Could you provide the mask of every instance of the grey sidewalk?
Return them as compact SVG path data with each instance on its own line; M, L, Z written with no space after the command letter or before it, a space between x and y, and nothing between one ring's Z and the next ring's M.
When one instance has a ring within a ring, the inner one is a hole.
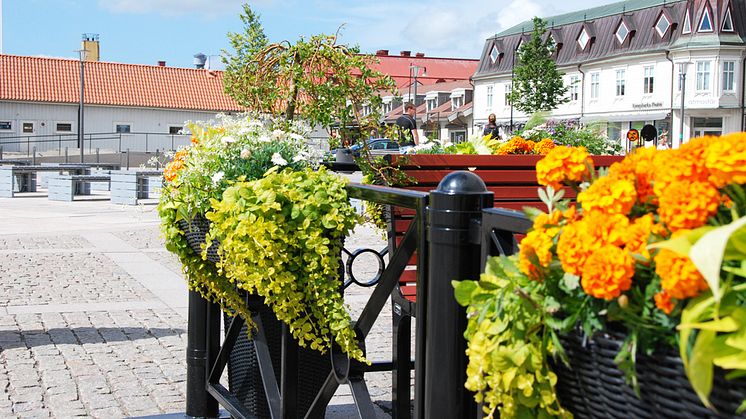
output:
M178 262L165 250L159 237L157 212L154 205L123 207L104 201L51 202L44 197L21 197L0 200L0 372L0 417L128 417L184 412L187 293ZM390 360L390 308L387 304L368 341L369 358L376 360ZM366 374L371 395L378 404L386 405L390 399L390 373ZM353 406L348 388L344 385L338 391L328 412L328 418L348 418L352 413ZM385 245L378 232L364 228L348 240L348 248L373 245L377 248ZM359 313L371 290L358 288L349 290L347 299L354 313ZM379 409L380 417L389 416Z

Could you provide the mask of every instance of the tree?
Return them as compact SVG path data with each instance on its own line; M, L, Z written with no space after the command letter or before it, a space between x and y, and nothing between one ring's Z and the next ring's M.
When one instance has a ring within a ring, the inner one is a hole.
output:
M327 128L338 124L344 128L351 119L360 127L379 126L381 100L377 93L383 90L395 90L395 84L390 77L370 68L375 58L361 54L358 48L337 44L337 35L331 36L322 34L300 39L293 43L286 41L271 44L267 42L257 16L253 13L248 5L244 5L244 13L240 16L246 28L244 34L229 34L234 53L223 52L226 65L225 92L250 110L273 115L284 115L288 120L303 119L313 126L320 125ZM362 105L369 105L372 113L365 116L361 115Z
M534 27L530 41L523 44L518 51L518 64L514 70L513 86L509 96L509 101L518 109L528 114L538 111L550 111L569 100L566 96L567 89L564 85L562 78L563 73L559 72L554 61L551 57L555 49L553 37L548 36L543 40L546 30L546 22L540 18L534 16L533 23Z

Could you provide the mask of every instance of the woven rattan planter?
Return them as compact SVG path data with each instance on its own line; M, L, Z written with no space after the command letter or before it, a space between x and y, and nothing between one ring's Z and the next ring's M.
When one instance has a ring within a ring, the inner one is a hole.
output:
M746 396L746 380L725 380L723 371L716 369L714 386L710 399L717 411L704 407L691 386L684 372L681 360L673 350L652 356L637 354L637 372L640 388L641 398L637 397L631 387L625 383L624 374L615 366L614 359L623 341L623 335L615 333L600 333L585 342L578 332L562 338L562 342L571 364L571 369L566 368L561 362L555 362L554 369L558 376L557 392L562 405L573 413L576 418L617 418L621 419L638 418L644 419L675 418L679 419L690 418L729 418L738 417L734 413Z
M228 364L228 373L229 389L247 409L251 413L262 419L270 419L270 414L255 352L253 340L248 337L247 328L245 324L230 354ZM332 369L329 356L307 348L300 348L297 376L298 380L298 411L305 415ZM262 302L255 303L250 306L258 308L268 345L277 382L280 383L282 324L275 316L271 309ZM189 245L196 252L201 253L210 224L204 217L198 217L189 223L180 220L179 226L184 232ZM219 260L217 246L212 245L207 250L208 261L215 263ZM224 318L226 331L233 317L225 313ZM247 303L249 298L259 299L262 297L246 295Z

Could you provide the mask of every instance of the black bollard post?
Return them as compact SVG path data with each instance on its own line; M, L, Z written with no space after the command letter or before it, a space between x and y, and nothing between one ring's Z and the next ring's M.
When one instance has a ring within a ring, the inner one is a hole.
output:
M466 342L463 336L467 322L465 309L455 301L451 280L478 279L480 274L480 237L478 228L482 209L493 205L493 192L488 192L481 178L470 172L458 171L449 174L439 184L437 190L431 192L428 212L429 270L425 323L425 352L424 393L424 409L420 418L476 418L478 408L471 393L465 387L467 359L465 354Z
M187 354L186 414L187 417L196 418L214 418L218 416L218 405L216 401L206 390L209 363L208 362L208 314L211 304L195 291L189 291L188 331ZM219 326L217 332L219 333Z

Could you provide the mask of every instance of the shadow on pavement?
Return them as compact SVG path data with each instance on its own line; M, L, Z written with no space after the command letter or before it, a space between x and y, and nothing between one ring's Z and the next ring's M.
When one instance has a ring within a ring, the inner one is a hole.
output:
M126 327L121 328L105 327L100 328L88 327L79 327L77 328L54 328L47 330L32 330L14 331L0 330L0 351L18 348L30 348L47 345L70 344L74 345L93 344L100 344L158 338L181 335L187 332L183 329Z

